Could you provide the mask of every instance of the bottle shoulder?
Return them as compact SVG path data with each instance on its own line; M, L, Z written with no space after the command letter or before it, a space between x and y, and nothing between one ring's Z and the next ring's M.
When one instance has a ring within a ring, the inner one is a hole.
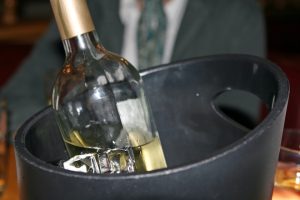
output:
M69 93L71 89L77 87L77 91L81 91L109 84L113 87L116 85L132 85L129 87L139 88L141 87L142 81L138 71L124 58L116 54L106 51L100 59L81 59L75 60L67 59L59 74L55 83L55 90L59 93Z
M116 82L121 81L125 79L128 81L136 81L140 82L142 80L138 71L129 61L122 57L112 52L107 51L107 52L99 61L100 63L103 67L105 71L108 75L112 75L113 80L110 80L110 82Z

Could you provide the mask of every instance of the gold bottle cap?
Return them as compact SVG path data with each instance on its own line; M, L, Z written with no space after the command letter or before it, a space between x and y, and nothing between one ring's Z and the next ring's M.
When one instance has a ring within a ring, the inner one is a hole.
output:
M61 37L62 40L71 38L81 34L93 31L95 28L90 14L86 0L50 0L56 21Z

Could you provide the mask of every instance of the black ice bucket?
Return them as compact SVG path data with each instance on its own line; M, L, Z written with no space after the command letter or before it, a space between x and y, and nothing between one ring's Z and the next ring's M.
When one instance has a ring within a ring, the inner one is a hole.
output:
M135 200L155 200L162 199L177 200L181 199L222 200L270 200L273 186L273 178L278 157L289 91L288 80L280 69L275 65L261 58L243 55L222 55L189 60L156 67L142 72L148 98L149 98L160 135L168 165L168 169L160 170L143 174L97 175L67 171L54 165L59 160L66 158L66 152L57 128L51 108L47 108L28 119L19 130L15 139L18 177L21 191L21 200L107 200L116 199ZM250 99L260 99L259 103Z

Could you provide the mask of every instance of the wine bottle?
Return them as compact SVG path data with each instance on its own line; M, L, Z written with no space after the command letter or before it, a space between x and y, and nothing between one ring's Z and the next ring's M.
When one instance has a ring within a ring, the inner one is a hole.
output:
M52 8L66 54L65 62L54 84L52 96L52 105L54 109L55 117L69 156L73 158L75 170L88 172L101 173L144 172L167 167L157 130L154 123L152 115L143 90L143 82L137 70L125 59L105 49L99 41L88 7L86 0L51 0Z

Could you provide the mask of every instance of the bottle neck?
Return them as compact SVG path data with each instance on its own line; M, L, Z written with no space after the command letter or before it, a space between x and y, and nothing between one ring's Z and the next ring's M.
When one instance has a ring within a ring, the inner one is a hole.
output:
M96 31L91 31L68 39L62 40L65 51L67 58L70 57L74 58L76 56L81 56L90 57L90 56L95 59L100 59L102 56L101 51L103 48L99 41Z

